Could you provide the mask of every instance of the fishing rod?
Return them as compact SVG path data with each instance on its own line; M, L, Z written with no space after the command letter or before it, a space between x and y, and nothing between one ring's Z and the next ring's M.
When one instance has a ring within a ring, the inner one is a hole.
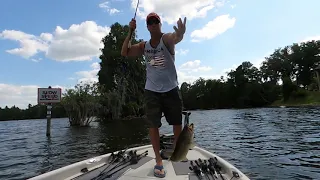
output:
M112 164L118 160L120 160L120 158L117 158L112 161L112 163L110 163L102 172L101 171L99 175L91 179L92 180L97 180L101 178L104 174L109 172L114 169L120 166L128 159L129 159L129 156L127 156L122 158L121 157L122 161L118 161L118 163L106 172L105 172Z
M214 168L215 171L219 174L222 179L223 180L224 180L224 179L220 171L222 169L220 168L222 167L218 166L217 161L218 161L216 157L212 158L209 158L208 162L209 160L209 165Z
M134 154L134 156L130 158L131 159L127 162L125 164L129 162L129 164L126 164L128 165L122 167L119 169L115 171L110 174L106 175L106 178L108 178L112 177L112 175L120 171L121 170L122 170L131 165L136 164L137 164L139 160L148 155L148 151L145 151L145 152L139 155Z
M199 180L201 180L203 175L203 174L200 168L192 163L194 162L192 161L190 161L190 165L192 165L188 168L195 173Z
M120 161L113 167L107 172L109 172L114 169L120 166L126 162L128 159L129 161L130 156L126 156L128 157L122 159L122 161ZM129 153L130 154L132 151L129 152Z
M220 178L223 180L225 179L220 172L221 168L217 163L217 159L215 156L214 158L210 158L207 160L202 160L199 158L198 160L190 161L190 165L192 165L188 168L195 173L199 180L203 179L204 177L209 180L210 180L210 176L209 175L215 180L219 180L218 175L220 175ZM233 176L231 179L234 177L239 177L239 175L237 172L233 172Z
M132 28L129 32L129 36L130 38L128 44L128 48L131 48L132 35L133 31ZM137 1L137 5L135 10L134 19L133 17L134 21L136 17L137 8L138 10L139 0Z
M198 161L201 163L199 164L196 160L195 162L201 169L209 180L210 180L209 174L212 175L213 179L215 179L215 178L210 171L208 167L207 162L205 159L203 163L202 161L199 157Z
M135 164L137 164L139 160L143 157L148 155L148 151L145 151L144 153L137 155L136 150L134 151L129 151L127 157L122 159L122 161L120 161L113 167L107 171L105 172L102 172L97 176L90 180L97 180L106 178L110 178L112 175L129 166ZM109 173L113 170L117 168L122 166L123 165L127 164L128 162L129 164L117 170L110 174L107 173ZM105 171L107 169L103 170ZM126 153L125 155L127 155Z
M125 154L126 156L125 151L129 148L125 148L127 149L120 151L116 154L115 154L112 152L108 160L110 160L108 165L95 177L90 180L96 180L96 178L100 177L112 164L119 160L124 159L125 159Z
M206 160L204 160L205 165L208 170L210 174L213 178L214 179L218 179L216 172L213 166L209 166L211 165L207 164L209 162Z

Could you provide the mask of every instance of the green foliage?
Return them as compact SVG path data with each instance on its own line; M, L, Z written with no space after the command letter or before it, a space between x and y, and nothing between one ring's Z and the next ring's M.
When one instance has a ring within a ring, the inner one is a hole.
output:
M296 90L298 91L293 91L291 95L292 98L294 99L305 98L308 94L309 93L305 90L300 88L298 89Z
M66 111L71 126L88 126L90 123L101 109L101 107L99 103L99 97L98 84L96 83L92 84L86 83L80 83L75 86L74 89L68 89L67 88L66 93L63 94L62 104Z
M318 72L320 73L320 41L310 41L303 43L297 43L277 49L263 61L260 68L254 67L252 63L247 61L243 62L236 68L227 73L227 77L222 77L219 79L210 79L206 80L201 77L191 84L183 82L180 89L185 109L239 108L267 106L276 102L288 103L292 102L297 103L301 102L320 104L319 93L311 91L319 91L320 81L316 76L315 69L319 68ZM74 90L70 88L64 96L61 104L53 104L52 117L69 117L71 125L88 125L92 116L97 116L101 119L113 120L128 117L140 117L144 115L144 102L143 98L145 78L146 80L145 63L143 57L128 58L121 56L122 43L127 35L129 27L116 23L111 26L111 31L106 37L102 39L104 46L101 50L102 54L100 57L100 70L98 74L99 83L91 85L86 84L82 85L76 85ZM0 109L0 120L19 119L45 118L46 114L45 106L38 105L34 106L30 105L27 109L22 110L16 107ZM132 39L132 44L139 42L136 37Z
M47 114L46 107L47 106L41 105L36 105L32 106L30 103L26 109L21 109L17 107L13 106L10 109L7 105L5 108L0 108L0 121L7 120L15 120L34 119L41 119L46 118L46 112ZM59 103L53 104L52 111L52 115L51 113L52 118L59 118L66 117L66 114L64 109L60 102Z
M111 26L110 32L102 41L105 47L101 50L102 54L100 57L101 61L100 65L101 69L98 73L101 95L100 102L106 111L101 111L99 117L105 119L118 119L129 115L140 116L143 108L143 95L145 79L145 73L144 60L142 57L128 58L121 56L122 44L127 35L129 28L127 25L123 26L118 23L116 23ZM132 44L142 41L134 38L132 38Z
M276 49L270 56L266 57L259 70L249 62L244 62L235 69L230 71L226 80L222 78L219 80L205 80L200 78L192 84L182 83L181 87L181 91L184 103L185 109L200 109L223 108L234 108L257 107L269 105L281 98L285 102L290 99L305 98L310 94L306 89L316 90L319 85L314 72L315 68L319 66L320 62L319 56L320 52L320 41L311 41L306 43L296 44ZM282 80L282 85L278 84Z

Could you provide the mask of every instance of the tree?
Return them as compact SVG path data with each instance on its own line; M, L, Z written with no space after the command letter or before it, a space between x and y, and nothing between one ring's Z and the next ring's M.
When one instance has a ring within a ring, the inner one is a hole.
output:
M296 99L305 97L309 90L316 91L320 91L320 75L316 76L316 68L320 66L320 41L310 41L302 43L295 43L282 48L278 48L264 60L260 68L254 67L252 63L247 61L242 62L238 67L228 72L226 78L222 77L219 79L205 79L200 77L192 83L182 82L180 90L183 101L184 109L240 108L253 107L259 107L269 105L277 100L287 101L291 99ZM69 89L62 99L62 103L53 104L52 117L69 117L71 125L76 125L85 126L89 124L93 116L99 115L100 118L111 120L136 116L140 117L144 115L143 107L144 103L143 97L145 78L145 62L142 57L130 58L122 57L120 53L123 41L128 31L128 26L123 26L118 23L111 25L111 31L102 41L104 45L100 59L99 83L91 85L85 84L77 84L74 89ZM29 104L27 109L20 109L16 106L0 108L0 120L41 119L46 117L46 107L42 105L34 105ZM133 43L139 42L136 38L132 38ZM308 100L313 99L308 96Z
M299 45L300 44L295 43L292 47L293 51L292 56L292 61L295 65L294 69L296 73L297 77L297 85L301 85L306 88L307 88L308 85L312 83L313 77L313 72L317 66L317 65L320 61L320 57L318 56L320 53L320 41L310 41L308 42L304 42Z
M82 82L76 85L75 85L74 89L68 89L67 88L66 93L63 94L62 104L65 109L66 112L69 119L70 125L71 126L89 126L91 121L95 118L96 114L101 110L101 107L98 100L99 100L99 96L98 85L97 83L92 84L86 83L82 83Z
M128 58L121 56L121 52L122 44L127 35L129 28L127 25L123 26L118 23L114 23L111 27L110 33L102 40L105 48L101 49L102 53L100 57L101 61L100 65L101 69L98 73L99 81L101 88L100 88L102 95L100 103L109 110L100 113L100 117L107 117L110 119L118 119L122 117L132 115L137 116L142 115L143 103L143 95L145 79L145 65L143 57L132 58ZM136 38L132 38L132 44L139 42Z

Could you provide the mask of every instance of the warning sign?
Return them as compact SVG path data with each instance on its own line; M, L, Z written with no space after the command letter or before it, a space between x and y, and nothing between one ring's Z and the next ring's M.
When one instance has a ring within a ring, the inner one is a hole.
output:
M59 88L38 88L38 102L39 104L46 103L57 103L61 101L61 89Z

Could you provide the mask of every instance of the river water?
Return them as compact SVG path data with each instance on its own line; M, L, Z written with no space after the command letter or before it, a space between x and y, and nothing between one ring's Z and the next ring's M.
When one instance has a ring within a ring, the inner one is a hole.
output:
M268 108L233 110L222 110L192 111L190 122L195 123L195 140L197 145L215 153L233 164L252 179L320 179L320 107L307 108ZM147 130L143 123L138 120L100 125L94 122L90 128L70 128L67 119L52 119L51 139L46 137L46 120L29 120L0 122L0 179L8 180L25 179L79 161L108 152L149 143ZM160 133L171 133L172 130L163 119L163 125Z

